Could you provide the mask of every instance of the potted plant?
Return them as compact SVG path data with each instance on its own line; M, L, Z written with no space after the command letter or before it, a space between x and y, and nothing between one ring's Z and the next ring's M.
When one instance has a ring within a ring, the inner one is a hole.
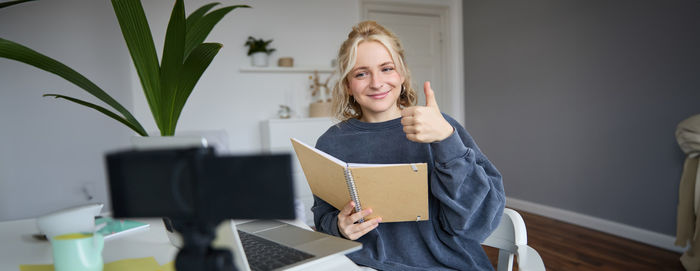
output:
M185 17L184 0L176 0L168 24L163 49L162 58L159 63L150 29L140 0L112 0L112 5L151 111L162 137L174 135L180 114L194 87L222 46L220 43L203 42L217 23L233 9L250 6L244 5L236 5L219 8L208 12L219 3L206 4ZM142 136L149 136L141 124L125 108L102 89L81 74L60 62L15 42L0 38L0 57L18 61L57 75L78 86L112 108L106 108L90 102L59 94L45 94L42 96L60 98L94 109L123 124ZM0 8L27 1L21 0L0 4Z
M266 41L262 39L256 39L249 35L249 37L244 45L249 47L247 55L251 57L251 62L252 66L260 67L264 67L268 66L268 56L277 49L272 48L268 48L268 46L273 40L271 39Z
M248 8L248 5L236 5L224 7L210 11L219 3L209 3L199 8L185 18L184 0L176 0L169 21L164 42L162 58L159 63L150 29L140 0L111 0L112 4L125 41L138 75L151 112L160 131L160 135L172 140L181 111L194 87L222 46L220 43L207 43L203 42L217 23L227 14L237 8ZM81 88L108 105L111 109L106 108L90 102L59 94L43 94L44 97L61 98L93 109L125 125L141 136L149 135L130 112L97 85L78 72L58 61L15 42L0 38L0 57L15 60L49 72L61 77ZM32 0L18 0L0 3L0 8L7 7ZM178 238L168 233L169 238ZM164 222L168 225L168 220L164 218Z

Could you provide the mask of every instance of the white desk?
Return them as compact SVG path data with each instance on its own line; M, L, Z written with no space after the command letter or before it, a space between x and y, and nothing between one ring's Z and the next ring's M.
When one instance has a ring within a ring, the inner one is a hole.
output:
M19 270L19 264L53 264L50 242L37 240L31 236L38 232L34 218L14 221L0 222L0 261L0 270ZM105 242L103 253L103 259L105 263L128 258L154 257L162 265L174 260L178 249L171 245L166 235L162 220L158 219L136 219L150 224L150 229L143 231L136 232L128 235L116 237ZM345 256L337 255L323 260L312 266L309 270L357 270L357 266ZM305 227L302 221L291 223L298 226Z

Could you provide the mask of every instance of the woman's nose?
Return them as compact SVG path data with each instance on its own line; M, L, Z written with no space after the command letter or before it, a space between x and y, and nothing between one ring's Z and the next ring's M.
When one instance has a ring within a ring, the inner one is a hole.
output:
M376 75L372 75L371 77L371 81L370 86L374 89L380 89L383 85L383 81L381 77L381 76Z

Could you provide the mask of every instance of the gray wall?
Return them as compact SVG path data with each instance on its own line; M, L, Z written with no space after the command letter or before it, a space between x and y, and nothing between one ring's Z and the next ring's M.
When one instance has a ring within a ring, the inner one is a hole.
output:
M102 157L105 151L128 145L131 132L120 124L90 109L62 100L40 97L45 93L58 93L93 101L97 101L79 88L56 76L21 63L0 58L0 221L37 216L58 209L89 202L81 187L87 184L93 195L92 202L103 202L107 200L105 175ZM20 43L61 61L86 76L109 93L127 108L131 108L129 62L127 52L109 1L72 0L30 2L0 10L0 37Z
M465 69L466 77L466 125L482 149L503 173L507 196L609 220L665 234L675 235L675 214L681 165L684 158L675 141L674 132L678 122L700 111L700 1L616 0L584 0L476 1L466 0L464 4Z

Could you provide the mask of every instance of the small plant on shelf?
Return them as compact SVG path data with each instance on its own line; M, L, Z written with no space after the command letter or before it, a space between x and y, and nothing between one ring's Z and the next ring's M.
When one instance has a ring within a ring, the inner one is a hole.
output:
M266 41L262 39L256 39L251 36L250 35L247 41L246 40L245 46L248 46L248 51L247 55L251 57L251 65L258 67L264 67L268 66L268 59L270 54L276 50L273 48L267 48L272 41L272 39Z
M277 49L272 48L268 48L268 47L273 40L271 39L266 41L262 39L256 39L251 36L249 36L247 42L246 40L245 46L249 47L247 55L250 56L256 53L262 52L268 55L275 51Z

